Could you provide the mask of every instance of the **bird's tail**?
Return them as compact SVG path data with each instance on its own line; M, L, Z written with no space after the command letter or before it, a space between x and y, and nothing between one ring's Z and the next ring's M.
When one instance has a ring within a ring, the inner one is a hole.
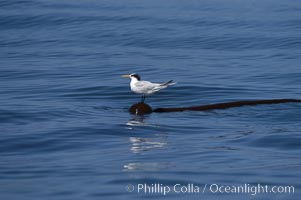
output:
M177 83L172 80L169 81L165 83L161 84L161 86L168 86L176 84Z

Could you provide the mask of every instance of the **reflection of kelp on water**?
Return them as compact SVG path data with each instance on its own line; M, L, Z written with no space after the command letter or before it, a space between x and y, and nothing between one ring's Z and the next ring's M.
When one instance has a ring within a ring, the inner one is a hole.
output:
M141 114L146 114L154 112L172 112L193 111L205 111L219 109L224 109L236 107L246 106L250 106L266 104L275 104L284 103L297 102L301 102L301 100L297 99L274 99L270 100L250 100L231 102L221 103L204 105L198 106L187 107L173 108L158 108L153 110L149 105L143 103L133 104L129 110L130 113L138 115Z

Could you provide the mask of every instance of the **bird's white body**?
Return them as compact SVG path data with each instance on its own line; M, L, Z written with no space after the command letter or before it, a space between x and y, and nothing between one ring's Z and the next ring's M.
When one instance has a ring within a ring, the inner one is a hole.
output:
M132 79L131 80L130 83L130 87L131 89L134 93L143 95L142 98L142 102L144 102L146 94L147 95L149 95L154 93L171 85L176 84L172 80L165 83L154 83L147 81L142 81L139 75L135 74L131 74L129 75L123 75L123 77Z
M154 93L169 86L170 85L175 84L173 83L168 84L152 83L148 81L140 81L135 78L132 78L130 83L130 87L133 92L137 94L149 95Z

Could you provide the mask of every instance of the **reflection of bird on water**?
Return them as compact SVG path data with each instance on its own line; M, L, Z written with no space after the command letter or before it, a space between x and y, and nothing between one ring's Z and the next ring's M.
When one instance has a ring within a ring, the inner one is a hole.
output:
M129 137L131 144L132 142L132 147L129 149L134 153L140 153L146 151L151 151L151 150L163 148L166 144L166 142L160 140L165 140L165 138L164 137L160 138L161 137L156 138L152 138L134 137ZM157 140L159 141L156 141Z
M165 83L154 83L147 81L142 81L139 75L134 73L133 74L127 75L123 75L122 77L131 79L130 85L131 89L134 93L141 94L142 94L141 102L144 103L146 96L154 93L171 85L175 84L176 83L172 81L174 80L171 80Z

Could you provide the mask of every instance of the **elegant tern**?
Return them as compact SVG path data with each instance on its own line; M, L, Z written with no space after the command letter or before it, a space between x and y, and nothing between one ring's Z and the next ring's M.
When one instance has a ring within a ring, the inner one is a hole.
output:
M140 79L142 78L137 74L133 73L129 75L123 75L122 77L131 79L130 83L130 87L133 92L137 94L142 94L141 102L144 103L146 96L146 95L150 95L163 89L171 85L175 84L175 82L173 82L173 80L163 83L153 83L148 81L144 81Z

